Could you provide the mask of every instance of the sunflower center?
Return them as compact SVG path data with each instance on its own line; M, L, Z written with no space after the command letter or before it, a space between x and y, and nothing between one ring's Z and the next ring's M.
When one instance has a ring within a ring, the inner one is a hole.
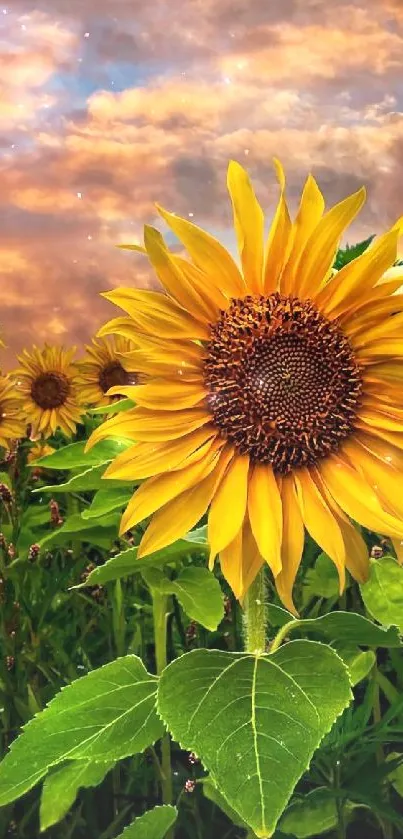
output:
M35 403L43 410L57 408L64 404L70 392L70 384L67 377L63 373L49 371L43 373L36 377L31 386L31 396Z
M133 376L127 373L119 361L115 360L109 363L100 371L99 378L99 384L104 394L112 387L119 386L126 386L134 383L132 380Z
M311 302L285 296L276 292L269 296L251 297L234 300L212 328L204 367L205 382L209 393L207 400L215 423L225 437L255 461L271 463L275 472L285 474L293 469L314 463L339 447L341 443L352 431L362 389L361 375L348 341L337 326L320 314Z

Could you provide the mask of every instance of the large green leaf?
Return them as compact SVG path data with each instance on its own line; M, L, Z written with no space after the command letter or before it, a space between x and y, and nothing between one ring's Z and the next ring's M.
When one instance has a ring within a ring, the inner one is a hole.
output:
M206 797L222 810L229 819L236 825L243 828L247 828L247 825L236 811L231 808L224 797L212 782L210 777L203 778L203 792Z
M39 543L41 547L68 542L73 538L75 534L80 534L80 539L84 541L91 541L87 533L93 530L95 524L94 520L87 520L82 518L81 514L75 513L68 517L62 526L55 529L42 538ZM111 527L115 528L114 538L116 538L118 525L120 518L119 513L114 512L97 519L96 523L96 527L103 530Z
M121 452L133 444L133 441L129 441L125 439L112 439L98 442L90 451L85 452L86 441L76 442L63 447L51 454L36 460L32 465L36 468L39 466L48 469L66 470L103 464L109 462Z
M158 806L139 817L120 834L116 839L163 839L171 826L175 823L177 816L177 811L175 807L168 805Z
M50 768L68 760L115 761L142 751L157 740L163 734L163 726L155 711L155 696L158 679L147 672L141 660L136 656L128 655L82 677L63 689L49 704L46 708L25 726L21 735L14 741L8 754L0 765L0 806L7 804L22 795L40 781Z
M122 481L105 479L103 477L107 465L103 463L100 465L91 467L83 472L74 475L67 481L61 484L47 485L34 490L34 494L49 493L53 495L56 493L77 492L82 492L91 491L108 487L108 489L115 488L121 488L128 484Z
M163 594L176 596L187 615L211 631L215 630L224 617L224 607L223 596L219 582L206 567L189 566L183 569L175 579L169 579L159 568L151 568L142 574L151 588L156 588Z
M393 558L388 556L378 560L372 560L370 564L370 573L368 581L360 587L363 599L368 612L377 620L386 626L397 625L403 633L403 567Z
M113 580L119 579L135 573L142 572L154 566L161 566L174 562L179 562L196 553L208 556L209 550L206 540L206 528L202 527L187 534L184 538L161 550L155 552L143 559L137 559L137 547L130 548L114 556L104 564L94 569L90 574L84 584L80 584L75 588L79 588L89 585L101 585Z
M318 788L295 800L287 809L280 821L279 828L286 834L299 839L306 839L326 833L337 825L337 814L336 799L329 794L329 790L325 788Z
M302 640L289 642L271 655L256 657L250 654L200 650L186 654L169 665L162 674L158 694L158 710L174 737L184 749L195 750L211 775L212 780L231 806L259 837L270 837L298 780L308 767L314 752L325 735L350 701L351 695L348 672L343 662L332 649L319 643Z
M115 414L128 410L135 407L135 403L131 400L127 398L114 402L109 405L104 405L99 407L93 408L89 408L89 413L96 415Z
M80 760L72 760L62 766L58 766L47 775L44 782L41 798L40 811L40 821L41 831L44 831L64 818L76 799L80 788L86 788L96 786L101 783L106 775L114 765L116 761L104 762L99 762Z
M293 622L289 632L296 630L300 633L314 633L323 636L332 641L341 641L357 645L392 648L401 646L402 642L399 635L399 629L395 626L386 627L377 625L363 616L353 612L335 611L314 619L296 619L289 613L280 607L269 604L268 609L269 621L275 626L282 626L289 622Z
M82 512L82 518L88 520L104 516L114 510L120 510L127 505L133 492L132 487L122 486L118 488L112 488L102 489L97 492L89 508Z

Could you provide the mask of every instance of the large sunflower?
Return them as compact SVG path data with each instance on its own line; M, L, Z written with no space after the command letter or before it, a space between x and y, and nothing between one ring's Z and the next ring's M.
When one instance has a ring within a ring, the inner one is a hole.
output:
M285 197L285 178L280 164L275 160L281 195L265 245L263 214L245 170L233 161L227 174L242 270L218 241L188 221L158 208L163 218L188 251L193 263L169 252L158 231L145 227L145 251L168 295L122 288L104 295L130 315L111 322L116 333L135 326L140 349L132 353L132 364L150 377L146 384L123 389L139 406L108 421L92 434L91 445L104 437L120 435L138 441L111 463L106 475L116 479L147 479L133 496L122 518L122 533L154 513L137 552L140 558L169 544L192 528L209 507L208 535L211 551L210 566L219 554L223 573L237 596L242 598L264 561L271 567L282 602L293 611L292 588L303 550L305 528L335 563L343 589L346 566L357 580L365 580L368 567L367 546L352 521L400 541L403 537L403 505L401 473L403 466L403 409L400 395L403 381L402 295L394 294L402 283L402 275L378 286L380 278L395 261L401 222L377 239L367 251L335 274L332 267L341 236L366 199L363 188L324 213L324 198L311 174L306 180L295 221L291 221Z
M25 436L27 427L27 423L21 419L21 400L18 396L16 384L9 375L0 375L0 447L9 448L11 442Z
M32 426L32 437L40 436L44 439L50 436L59 428L69 437L75 432L83 410L80 406L78 393L77 368L73 361L75 349L69 350L59 347L45 346L42 350L34 346L31 352L25 350L18 358L21 366L14 372L18 379L19 390L23 399L23 407L27 420Z
M92 345L86 347L86 357L78 361L80 397L85 404L106 405L114 401L118 394L111 396L107 395L108 390L112 387L134 384L135 380L134 376L126 371L122 362L122 354L130 352L133 348L132 342L123 336L119 335L108 338L101 338L92 341Z

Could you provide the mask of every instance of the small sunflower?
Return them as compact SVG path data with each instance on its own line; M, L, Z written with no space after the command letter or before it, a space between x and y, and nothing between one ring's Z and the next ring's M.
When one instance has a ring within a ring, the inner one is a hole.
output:
M135 377L126 371L122 359L122 355L130 352L133 348L133 343L126 338L119 335L108 338L101 338L92 341L92 345L86 347L87 355L84 359L78 361L79 375L78 381L80 392L80 399L86 404L105 405L109 404L119 397L116 388L126 385L135 384ZM115 387L115 394L111 396L106 395L111 387Z
M346 566L357 580L365 581L368 571L368 548L352 521L399 541L403 539L403 409L400 402L403 379L403 317L402 274L379 284L380 279L395 261L402 220L336 274L331 270L342 234L364 204L365 192L363 188L324 213L324 199L312 175L307 178L295 220L291 220L285 196L285 179L281 164L275 162L281 192L268 237L264 244L264 216L245 170L233 161L227 171L241 270L218 240L188 221L159 208L159 212L190 255L192 263L168 250L159 231L145 227L145 251L168 295L120 288L105 295L130 316L112 321L117 334L135 325L139 349L131 354L133 365L148 376L146 384L122 389L138 406L109 420L92 434L91 444L109 436L123 436L137 442L113 461L106 474L113 479L146 479L131 500L122 518L121 533L153 515L138 549L139 558L168 545L196 525L207 509L211 567L218 554L223 572L237 597L242 598L264 562L270 565L282 603L294 612L292 589L303 551L305 529L334 562L343 590Z
M23 410L32 428L32 437L40 435L43 439L50 436L59 428L69 437L75 432L83 410L79 404L77 378L78 372L73 360L75 349L69 350L63 348L46 345L42 350L34 346L31 352L25 350L18 358L21 366L14 372L18 379L19 390L23 400Z
M36 463L36 461L55 452L55 449L51 446L45 443L41 442L37 442L30 450L26 461L30 464Z
M21 400L18 395L16 383L9 375L0 375L0 447L9 448L12 441L20 438L26 436L27 423L21 419Z

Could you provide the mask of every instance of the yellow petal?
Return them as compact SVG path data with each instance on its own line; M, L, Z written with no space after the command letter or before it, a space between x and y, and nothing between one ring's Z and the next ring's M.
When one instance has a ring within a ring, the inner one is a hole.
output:
M104 297L128 313L139 330L147 333L164 335L165 338L194 338L203 339L209 336L209 331L206 326L198 321L188 312L181 308L172 300L163 294L149 291L140 291L129 288L120 288L102 294Z
M260 569L264 561L260 554L247 517L245 517L244 523L231 543L220 552L220 564L222 573L238 600L242 600Z
M194 407L204 400L208 392L200 383L182 382L177 382L166 379L153 378L151 381L143 385L125 386L118 385L112 388L108 391L109 395L120 394L132 400L139 405L154 410L164 410L175 411Z
M333 455L322 461L318 470L328 490L344 512L353 519L368 529L388 535L400 537L403 533L403 523L382 509L381 505L374 491L368 483L355 469L351 467L339 457Z
M212 236L200 228L186 220L164 210L157 205L158 211L185 247L196 265L208 276L220 278L223 290L230 296L236 297L245 293L246 286L237 266L227 250Z
M219 450L216 443L212 444L202 459L179 471L170 472L151 478L140 486L132 497L121 519L120 533L124 533L149 516L157 510L189 488L198 483L210 474L217 461Z
M403 496L402 494L403 484L401 472L396 469L394 465L383 462L375 456L358 440L347 440L343 447L343 451L348 457L350 461L361 473L375 491L377 495L380 499L384 508L398 517L403 520Z
M292 591L297 572L301 561L304 543L304 526L297 498L295 484L293 476L287 476L282 479L281 493L283 508L283 527L281 556L282 560L282 569L275 580L278 595L287 609L294 614L297 614L292 597Z
M342 234L358 213L365 200L365 189L363 188L342 201L329 210L316 227L310 237L305 247L299 263L296 293L311 297L316 295L332 266Z
M278 203L270 228L265 249L264 280L264 292L267 294L277 289L279 285L280 275L288 257L292 242L291 238L292 230L292 226L288 208L284 193L285 187L285 179L283 170L279 161L275 159L274 162L281 190Z
M368 329L379 324L380 318L384 324L383 318L402 311L403 305L402 301L403 295L393 295L383 299L370 302L351 313L350 317L343 317L343 332L348 336L352 338L363 331L364 335Z
M180 380L181 377L196 379L201 381L202 371L202 364L204 352L203 348L193 344L182 344L178 342L171 342L171 346L166 345L165 350L162 343L157 347L155 341L146 348L143 341L139 342L140 350L122 354L122 359L125 369L143 373L150 376L167 377Z
M355 354L362 362L366 362L368 360L371 364L375 360L385 358L400 358L403 353L403 338L388 337L381 339L375 340L367 345L356 350Z
M308 469L302 468L295 474L296 487L304 525L314 540L333 561L338 571L340 594L344 590L345 582L345 548L340 528L323 495L311 476Z
M210 563L219 552L234 539L243 522L246 510L249 463L249 455L236 455L222 481L212 502L209 514L208 525L208 539L210 546Z
M250 474L248 493L248 511L251 528L260 553L270 567L275 577L281 569L282 512L281 498L278 486L270 464L255 464Z
M304 186L299 207L295 221L292 227L292 245L289 257L283 271L280 282L280 290L285 294L290 294L294 287L295 278L298 272L298 264L307 241L317 226L323 214L325 204L323 196L313 176L309 175Z
M363 538L357 529L347 517L330 494L323 482L317 469L312 469L315 481L320 488L339 525L343 538L345 549L345 563L348 570L357 582L364 583L368 579L369 569L369 560L368 549Z
M113 334L119 335L129 339L129 340L136 341L139 329L129 317L119 317L111 320L104 324L96 333L97 337L102 337Z
M177 264L171 257L163 238L159 231L147 224L144 229L144 241L149 259L157 275L165 289L171 297L197 320L208 324L210 317L210 312L204 308L204 302ZM205 333L208 337L208 329Z
M211 473L195 486L187 490L167 504L155 514L142 539L138 551L138 559L163 548L182 537L197 524L205 512L228 465L233 456L233 447L227 447L221 453L215 467Z
M219 277L213 277L207 275L195 265L177 254L170 253L171 258L197 292L200 297L203 301L205 311L209 313L209 320L214 323L220 310L228 308L229 303L229 299L221 289Z
M367 409L360 409L357 418L357 425L360 427L367 426L366 430L374 429L401 433L403 430L403 425L402 420L397 418L395 419L391 416L378 410L371 410Z
M158 444L145 442L136 444L118 455L108 467L104 473L103 478L109 478L127 480L139 480L148 478L158 474L182 468L202 458L216 436L215 428L206 426L194 432L178 439Z
M370 345L374 341L394 338L403 332L403 311L394 316L385 320L378 314L378 322L374 325L366 329L358 334L349 339L354 350Z
M233 206L234 226L237 238L239 252L245 281L248 289L254 293L261 293L262 289L264 217L263 212L254 192L253 188L247 173L241 165L235 161L231 161L228 168L227 184Z
M342 268L318 295L317 303L328 315L332 313L339 314L348 308L355 299L361 295L364 289L373 288L384 273L396 259L398 236L398 231L394 229L379 237L365 252Z
M185 435L208 423L211 418L206 412L196 408L173 413L160 411L157 415L144 408L139 407L119 414L103 423L93 432L87 443L86 451L101 440L113 437L118 437L140 441L159 442L176 439Z

